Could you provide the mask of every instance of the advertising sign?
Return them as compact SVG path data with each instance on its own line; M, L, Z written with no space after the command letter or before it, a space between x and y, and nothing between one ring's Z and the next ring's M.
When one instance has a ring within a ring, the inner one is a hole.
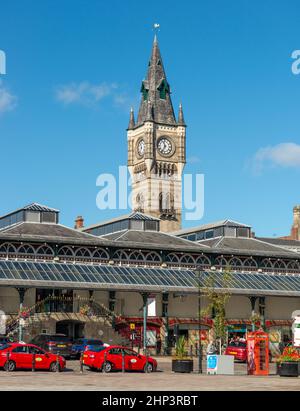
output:
M300 347L300 317L299 315L295 317L292 329L293 329L293 345L296 347Z
M156 301L155 297L151 297L147 299L148 311L148 317L156 317Z
M213 374L217 372L218 360L218 359L217 355L207 355L207 373L209 374Z

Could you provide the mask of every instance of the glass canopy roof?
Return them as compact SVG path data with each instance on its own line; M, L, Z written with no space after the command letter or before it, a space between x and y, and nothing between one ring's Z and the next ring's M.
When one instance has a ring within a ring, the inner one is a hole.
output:
M0 285L12 286L58 288L112 289L145 291L150 290L163 292L170 291L197 292L199 281L201 287L207 286L207 278L213 278L214 287L222 290L224 281L222 272L202 272L199 279L193 271L189 270L170 269L101 265L71 264L48 262L25 262L0 260ZM300 276L294 275L281 275L246 273L235 273L231 273L231 279L228 287L232 293L238 294L281 295L300 296Z

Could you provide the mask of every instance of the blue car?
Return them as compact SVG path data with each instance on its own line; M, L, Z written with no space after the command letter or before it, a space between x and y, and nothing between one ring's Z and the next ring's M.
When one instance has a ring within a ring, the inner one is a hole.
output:
M87 348L91 351L95 350L96 351L100 348L98 347L103 347L103 343L102 341L97 339L93 339L81 338L82 339L75 340L75 341L72 346L72 352L71 356L76 358L80 358L82 352L84 352Z
M3 346L5 346L11 342L10 338L2 335L0 335L0 349Z

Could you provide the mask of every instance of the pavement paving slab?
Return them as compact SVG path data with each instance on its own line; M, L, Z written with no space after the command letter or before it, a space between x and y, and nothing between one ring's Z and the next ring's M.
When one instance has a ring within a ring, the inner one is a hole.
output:
M51 391L149 391L149 387L152 391L213 391L217 390L226 391L276 391L296 391L300 390L300 378L284 378L280 377L275 374L275 364L271 364L270 371L271 375L259 377L246 375L246 364L235 364L235 376L206 375L205 365L203 362L204 374L197 374L197 360L195 360L194 367L196 371L190 374L178 374L171 371L171 358L157 358L159 366L158 372L150 374L138 373L124 373L118 372L107 374L99 372L94 372L86 369L80 374L79 361L68 361L66 371L59 373L20 371L12 372L0 371L0 391L38 391L42 390Z

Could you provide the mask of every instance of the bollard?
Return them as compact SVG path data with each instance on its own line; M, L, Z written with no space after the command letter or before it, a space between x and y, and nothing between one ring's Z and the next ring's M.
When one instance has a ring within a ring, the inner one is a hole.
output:
M104 357L104 361L102 367L102 372L105 372L104 368L106 363L107 357L107 353L105 350Z
M60 364L59 359L60 355L58 354L60 354L58 350L57 355L56 361L56 365L57 369L56 367L56 372L60 372Z
M148 371L148 355L147 350L146 348L145 354L146 358L145 369L146 374Z
M36 355L37 354L33 353L32 358L32 372L35 372L36 362Z
M7 366L6 371L9 372L10 371L9 368L9 363L10 353L11 352L7 351L6 356Z
M83 352L81 352L80 359L80 373L83 373L84 357L84 356Z
M126 372L125 371L125 354L123 349L122 351L122 373Z

